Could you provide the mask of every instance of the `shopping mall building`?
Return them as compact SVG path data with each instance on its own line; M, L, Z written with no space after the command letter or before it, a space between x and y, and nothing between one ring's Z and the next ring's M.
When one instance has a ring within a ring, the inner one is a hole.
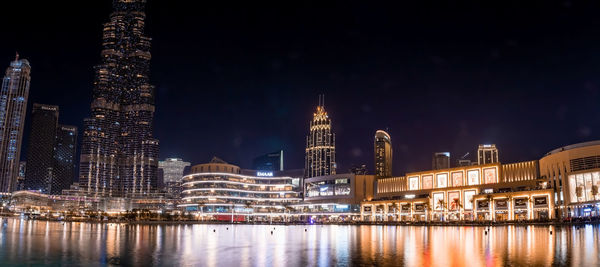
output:
M192 166L190 174L183 177L182 184L182 202L177 206L195 215L201 220L244 221L281 221L288 220L292 210L292 205L302 201L300 189L301 173L296 177L292 177L281 171L261 171L243 170L236 166L215 158L209 163Z
M401 177L380 178L376 182L374 199L361 202L361 220L366 221L504 221L563 219L573 217L599 216L600 196L598 189L600 185L600 140L562 147L554 150L538 160L507 164L495 163L460 167L431 171L409 173Z

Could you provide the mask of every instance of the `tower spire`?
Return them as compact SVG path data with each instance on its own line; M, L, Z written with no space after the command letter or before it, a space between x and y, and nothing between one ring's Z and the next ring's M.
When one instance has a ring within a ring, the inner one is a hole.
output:
M16 50L15 61L18 61L19 59L19 55L18 50L17 52Z

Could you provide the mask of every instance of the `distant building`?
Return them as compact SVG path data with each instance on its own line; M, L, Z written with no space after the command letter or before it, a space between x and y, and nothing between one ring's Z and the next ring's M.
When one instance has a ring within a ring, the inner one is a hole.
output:
M25 186L25 181L26 165L26 161L20 161L19 164L19 169L17 179L17 185L16 190L24 190Z
M29 162L25 176L25 180L23 189L30 190L35 190L47 194L60 194L63 189L68 189L75 176L75 163L77 139L77 126L58 125L59 111L59 106L47 105L35 103L31 114L31 125L28 143L27 160Z
M434 170L445 169L450 168L450 152L437 152L433 154L432 161L432 169Z
M19 168L19 164L23 133L30 83L30 74L31 68L29 62L24 59L20 60L17 53L15 60L11 62L5 73L2 83L0 94L0 192L10 192L16 190L16 184Z
M331 121L327 113L324 108L324 97L320 96L316 112L313 114L313 118L310 124L310 129L308 137L307 135L305 162L305 178L318 176L333 175L336 173L335 150L335 135L331 129Z
M54 148L54 176L52 181L50 193L53 194L60 194L64 189L68 189L73 182L76 175L75 171L76 157L76 152L78 133L78 128L74 126L64 125L59 125L56 134L56 140Z
M496 144L483 144L478 146L478 163L479 165L499 162L498 151L495 145Z
M392 177L392 144L390 135L386 132L382 130L377 130L375 136L374 146L375 162L375 177Z
M160 170L162 170L162 180L163 186L168 196L175 198L179 198L181 192L182 176L183 178L185 168L191 165L189 162L186 162L179 158L168 158L163 161L159 161L158 165Z
M459 159L457 162L457 166L460 167L469 166L474 165L474 161L473 163L470 159Z
M283 171L284 169L283 154L283 150L269 153L257 157L253 159L253 169L261 171Z
M367 165L363 164L358 166L359 165L352 166L349 170L350 173L358 175L366 175L368 171L366 166Z
M34 103L31 115L30 131L28 143L27 158L28 165L25 177L25 190L35 190L46 194L50 194L53 177L55 175L54 170L54 152L56 140L59 112L59 107L54 105L49 105Z

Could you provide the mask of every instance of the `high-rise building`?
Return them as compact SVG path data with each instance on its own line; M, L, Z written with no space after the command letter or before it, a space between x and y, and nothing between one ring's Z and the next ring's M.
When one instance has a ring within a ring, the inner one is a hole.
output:
M30 76L31 68L29 62L24 59L20 60L17 53L15 60L11 62L4 76L0 93L0 192L10 192L16 189L16 184L19 168L20 155L22 140L30 83Z
M499 162L498 153L498 151L495 145L496 144L480 144L478 148L478 163L479 165Z
M306 147L305 168L305 176L306 178L318 176L331 175L336 174L335 151L335 135L331 130L331 121L324 107L324 96L320 96L316 112L313 114L313 118L310 124L310 131L307 137Z
M392 177L392 146L391 139L390 135L386 132L382 130L377 130L375 136L374 146L375 162L375 177Z
M156 190L159 146L158 140L153 137L154 97L154 88L149 82L151 38L144 34L146 0L113 0L113 11L108 22L104 24L101 63L94 68L96 72L91 107L91 116L84 120L84 130L82 141L79 181L81 188L89 193L113 196L144 195Z
M450 168L450 152L437 152L433 154L432 161L432 169L434 170L445 169Z
M58 106L34 103L31 115L30 131L28 143L27 156L27 160L28 164L25 176L25 189L30 190L37 190L46 194L50 193L51 186L54 173L54 152L58 122L59 110Z
M68 125L59 125L56 134L56 140L54 148L54 176L51 185L50 194L60 194L64 189L68 189L73 182L75 175L75 165L76 151L78 131L77 127Z
M283 171L284 169L283 154L283 150L269 153L257 157L253 159L253 169L261 171Z
M181 194L182 188L181 190L182 180L186 167L191 166L190 162L186 162L179 158L168 158L163 161L159 161L159 168L162 172L164 187L166 191L169 196L175 198L179 198Z

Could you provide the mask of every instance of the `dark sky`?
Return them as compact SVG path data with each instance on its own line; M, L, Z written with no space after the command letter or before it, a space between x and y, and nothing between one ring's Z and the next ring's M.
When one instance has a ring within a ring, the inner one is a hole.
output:
M396 5L363 2L293 1L261 2L197 1L201 6L190 6L190 1L149 1L147 32L153 39L152 81L156 86L155 134L161 141L161 157L181 157L193 163L207 162L214 155L248 168L252 157L284 148L288 168L303 168L305 138L319 92L326 94L326 106L336 132L338 172L344 172L354 164L365 164L373 170L373 138L375 130L388 128L393 140L395 174L431 168L431 152L450 151L454 159L467 152L473 153L479 143L496 143L500 151L500 160L505 163L540 158L543 154L559 146L597 139L600 132L600 8L597 3L553 1L500 1L477 5L431 2ZM17 49L22 57L29 59L33 67L30 102L60 105L62 123L81 126L83 118L89 114L94 66L99 60L102 23L109 18L111 1L11 1L3 4L0 50L0 67L5 69Z

